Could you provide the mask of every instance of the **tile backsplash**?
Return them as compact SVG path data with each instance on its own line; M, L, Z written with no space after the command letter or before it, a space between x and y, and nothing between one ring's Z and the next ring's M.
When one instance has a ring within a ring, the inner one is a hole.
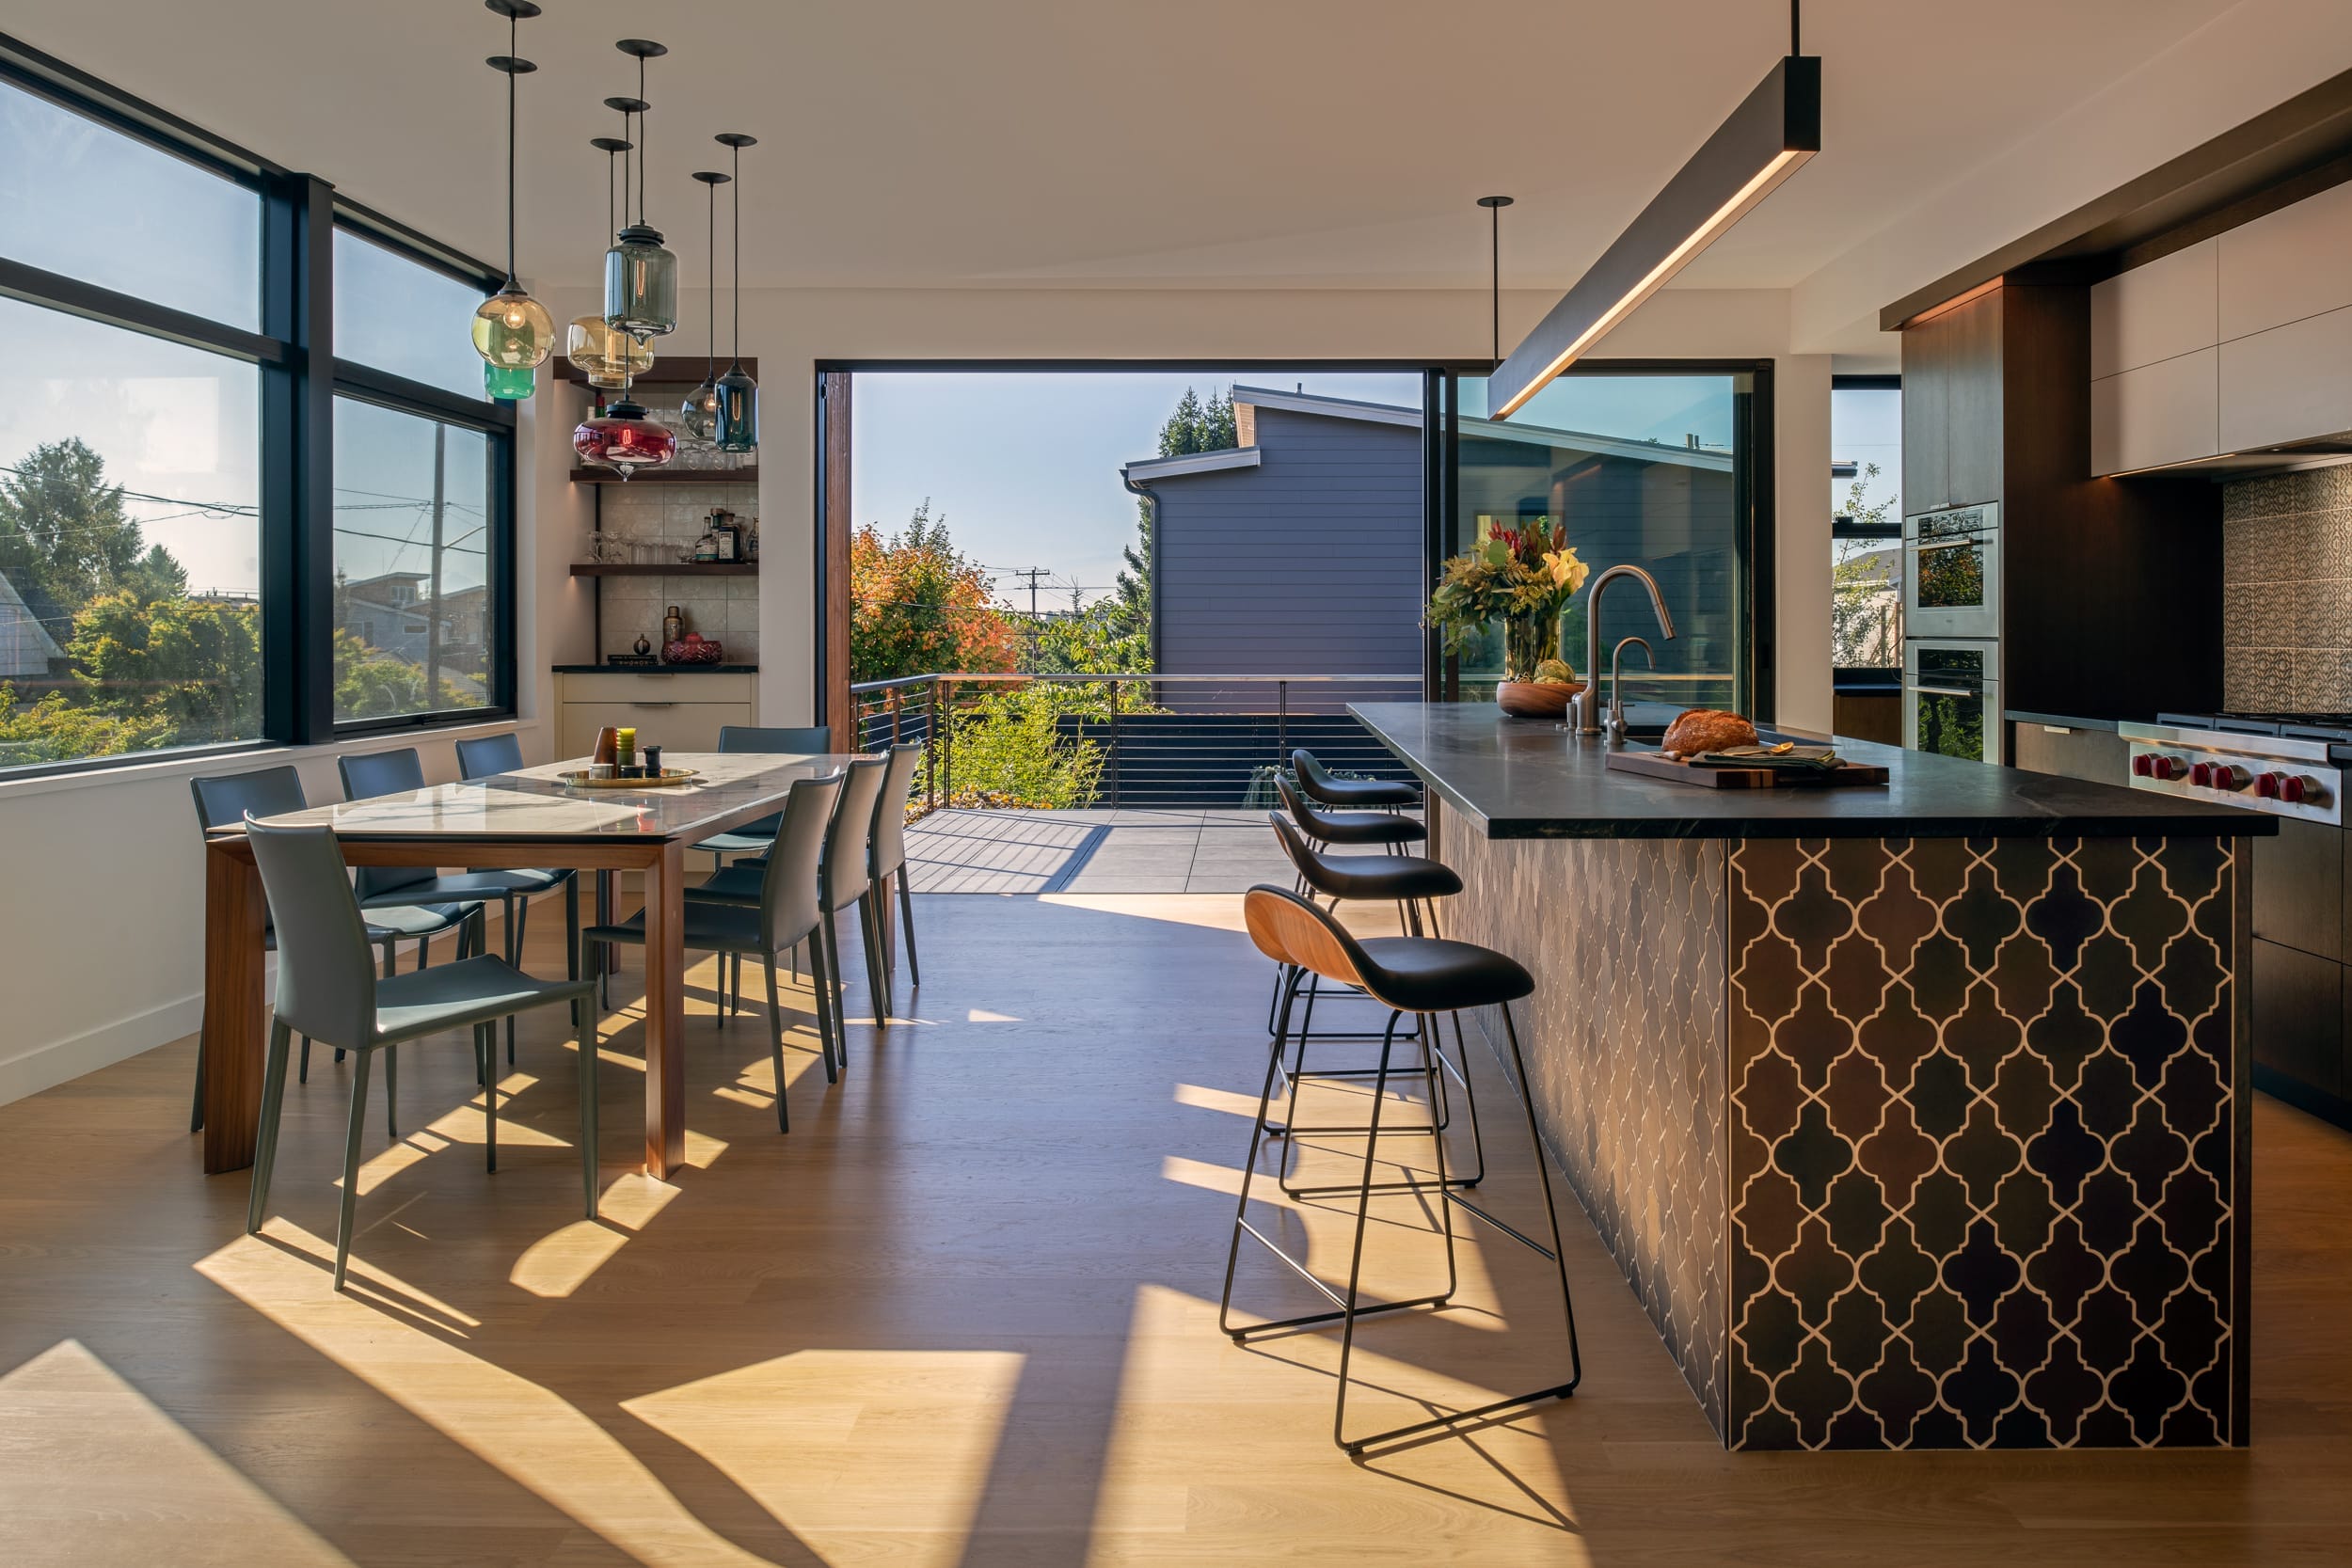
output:
M640 632L659 649L665 607L677 605L688 630L723 642L726 663L758 663L758 576L717 577L680 575L603 578L602 643L596 657L630 652ZM700 539L714 510L728 510L746 529L757 520L757 484L691 485L614 483L601 487L601 525L609 538L661 546L673 555Z
M2225 708L2255 710L2352 710L2352 465L2230 483L2223 494L2223 670Z

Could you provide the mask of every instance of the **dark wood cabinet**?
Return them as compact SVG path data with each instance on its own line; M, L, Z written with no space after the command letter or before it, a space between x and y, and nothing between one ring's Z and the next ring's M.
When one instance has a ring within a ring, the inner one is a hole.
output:
M1933 510L1947 504L1950 483L1949 388L1951 351L1948 345L1951 335L1944 317L1933 317L1903 333L1901 491L1907 514Z
M2252 931L2256 937L2340 963L2344 960L2344 900L2345 844L2352 836L2331 825L2281 818L2279 836L2252 838Z
M2258 1069L2266 1069L2262 1086L2292 1101L2313 1104L2296 1088L2338 1101L2343 1092L2344 1022L2341 964L2258 938L2254 942L2251 970L2254 1061ZM2291 1082L2284 1086L2277 1082L2280 1076Z

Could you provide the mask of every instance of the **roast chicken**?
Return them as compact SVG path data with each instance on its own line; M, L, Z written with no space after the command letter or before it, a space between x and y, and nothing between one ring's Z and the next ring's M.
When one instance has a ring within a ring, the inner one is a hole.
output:
M1678 715L1666 731L1661 742L1661 750L1683 758L1738 746L1755 745L1759 737L1752 721L1733 712L1701 708L1687 710Z

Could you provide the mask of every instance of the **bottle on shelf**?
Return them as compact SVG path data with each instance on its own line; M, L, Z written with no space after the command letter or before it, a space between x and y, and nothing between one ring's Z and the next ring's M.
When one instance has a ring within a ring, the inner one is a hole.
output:
M666 610L662 624L662 642L665 653L669 644L678 641L683 638L684 625L678 606L671 605Z

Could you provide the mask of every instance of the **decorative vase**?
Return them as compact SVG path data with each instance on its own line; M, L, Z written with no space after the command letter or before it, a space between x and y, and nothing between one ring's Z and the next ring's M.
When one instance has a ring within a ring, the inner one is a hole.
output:
M1510 717L1537 719L1557 719L1563 716L1570 700L1585 689L1584 682L1544 684L1505 680L1496 688L1496 702L1502 712Z
M1509 683L1533 683L1539 663L1557 657L1559 638L1559 616L1556 610L1532 616L1507 618L1503 627L1504 667Z

